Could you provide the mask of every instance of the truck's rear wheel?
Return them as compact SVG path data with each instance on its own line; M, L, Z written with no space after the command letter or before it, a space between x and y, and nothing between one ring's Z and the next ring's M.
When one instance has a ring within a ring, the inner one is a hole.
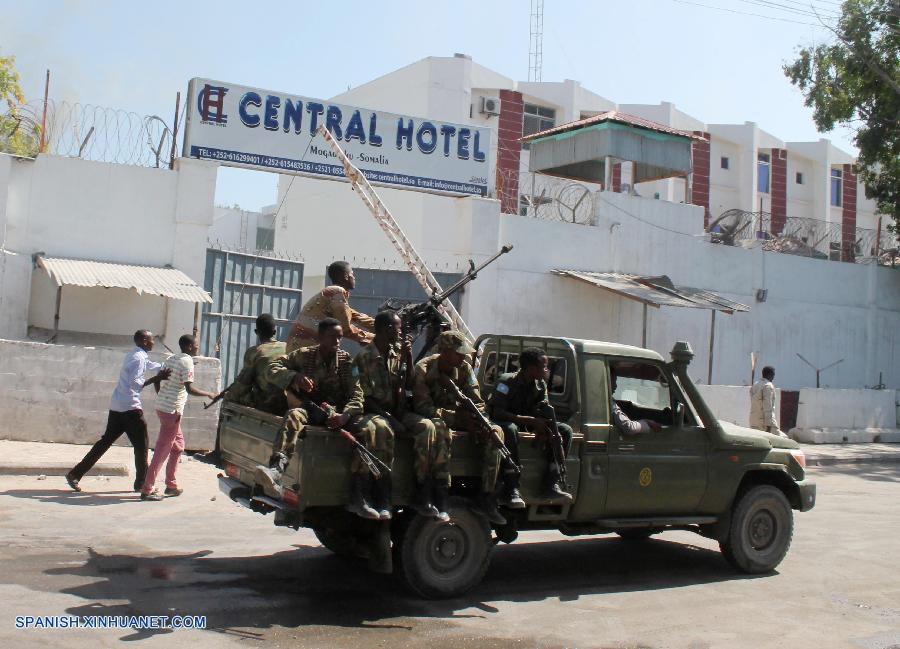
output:
M350 532L340 531L335 530L324 527L314 527L313 532L322 545L332 552L340 556L363 558L368 558L369 554L369 549L359 539L356 535Z
M429 598L442 598L458 596L472 588L481 581L487 569L493 544L489 527L484 518L472 513L464 500L451 499L449 508L450 522L446 523L420 516L414 517L402 537L401 556L401 571L404 579L411 589L420 595Z
M781 490L769 485L758 485L745 492L734 508L728 536L726 540L720 542L720 549L727 560L735 567L744 572L752 574L770 572L782 561L790 546L793 530L793 515L789 502Z

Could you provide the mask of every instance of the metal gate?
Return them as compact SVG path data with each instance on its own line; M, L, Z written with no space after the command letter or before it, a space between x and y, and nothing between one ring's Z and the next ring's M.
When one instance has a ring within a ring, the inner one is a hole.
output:
M358 268L354 266L354 274L356 278L356 287L351 294L350 302L354 309L373 316L378 312L380 306L388 299L394 299L403 302L420 302L428 296L410 271ZM442 287L449 287L463 276L458 273L433 273L435 277ZM354 356L359 347L355 342L345 339L341 345ZM454 306L459 310L463 289L450 298ZM418 354L418 346L424 342L420 340L414 352Z
M303 262L218 249L207 249L204 287L211 295L213 302L204 306L201 331L200 350L202 355L221 359L222 386L230 384L241 369L245 349L258 343L254 332L256 316L270 312L276 319L279 340L286 340L292 323L298 314L302 302Z

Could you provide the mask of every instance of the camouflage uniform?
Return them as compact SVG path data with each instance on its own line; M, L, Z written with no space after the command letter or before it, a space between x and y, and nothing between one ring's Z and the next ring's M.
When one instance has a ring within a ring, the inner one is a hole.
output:
M446 450L440 449L440 453L445 453L448 463L450 455L450 429L468 432L469 421L462 410L457 411L456 397L441 384L441 374L438 363L440 355L436 354L422 359L416 366L414 375L413 408L417 414L434 420L438 439L446 439L448 444ZM484 492L493 492L501 460L500 452L480 433L475 440L483 446L482 463L482 488ZM484 412L484 405L473 369L465 360L460 367L454 369L446 376L460 388L461 392L470 398ZM504 436L501 428L494 426L501 440Z
M247 349L244 356L243 367L225 396L225 400L258 409L272 414L283 415L287 408L283 390L271 384L266 376L266 371L269 365L277 358L285 354L285 343L277 341L270 341Z
M352 368L350 354L338 348L334 357L324 360L320 359L318 345L301 349L279 358L269 365L266 371L266 378L273 385L283 390L287 389L299 374L314 380L315 388L313 399L316 403L327 402L333 412L355 416L362 414L363 397L359 382ZM310 414L302 407L288 409L274 442L272 454L282 453L289 458L293 455L296 443L304 428L310 421ZM314 423L321 423L314 418Z
M321 320L330 317L337 319L342 327L344 337L362 343L369 343L374 335L368 332L374 327L374 319L366 314L356 311L349 306L349 292L341 286L333 285L325 288L310 299L302 308L293 326L287 345L287 352L290 353L303 347L316 345L318 340L318 325Z
M398 345L391 346L385 359L374 343L360 351L353 362L358 374L365 401L365 407L394 415L402 426L401 430L393 431L389 420L376 413L367 413L362 419L373 422L376 428L376 444L382 439L390 439L391 459L393 458L393 434L412 437L414 441L416 480L421 483L430 476L449 484L449 431L442 425L443 435L438 439L436 422L418 415L406 409L404 404L397 404L397 398L402 360Z

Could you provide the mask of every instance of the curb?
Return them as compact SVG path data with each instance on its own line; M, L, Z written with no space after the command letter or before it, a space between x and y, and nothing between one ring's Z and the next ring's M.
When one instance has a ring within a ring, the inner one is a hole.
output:
M58 462L29 463L19 462L0 462L0 475L25 476L64 476L73 468L73 464ZM86 475L91 476L129 476L129 471L127 465L120 463L102 462L95 465Z
M900 463L900 454L878 455L867 456L847 457L824 457L807 456L806 463L808 467L822 467L838 465L844 465L892 463Z

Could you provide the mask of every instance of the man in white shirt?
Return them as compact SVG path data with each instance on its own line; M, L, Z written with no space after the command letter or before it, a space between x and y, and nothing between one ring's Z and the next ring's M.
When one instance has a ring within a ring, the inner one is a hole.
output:
M171 372L168 379L163 382L158 394L156 404L157 415L160 420L160 430L154 452L141 489L141 500L150 501L158 501L163 499L163 495L153 489L161 465L166 461L166 483L165 496L179 496L182 492L176 481L176 472L179 459L184 449L184 439L181 427L181 419L188 394L201 397L214 398L216 394L193 388L194 368L193 358L199 351L198 342L193 335L183 335L179 340L180 353L169 357L163 366Z
M162 365L150 360L148 353L153 349L154 343L153 334L147 330L138 330L133 337L135 347L127 353L123 362L117 384L112 396L106 430L100 440L96 442L82 460L66 475L66 479L71 488L77 491L82 491L79 482L82 478L123 433L127 435L134 451L136 477L133 490L139 491L144 479L147 468L148 442L147 426L143 415L140 392L145 386L158 383L168 377L170 372L164 369L152 378L144 380L145 374L160 370Z
M750 391L751 404L750 413L750 426L755 429L764 431L784 437L788 436L780 431L775 411L776 391L773 381L775 374L774 367L767 366L762 369L762 379L753 384Z

